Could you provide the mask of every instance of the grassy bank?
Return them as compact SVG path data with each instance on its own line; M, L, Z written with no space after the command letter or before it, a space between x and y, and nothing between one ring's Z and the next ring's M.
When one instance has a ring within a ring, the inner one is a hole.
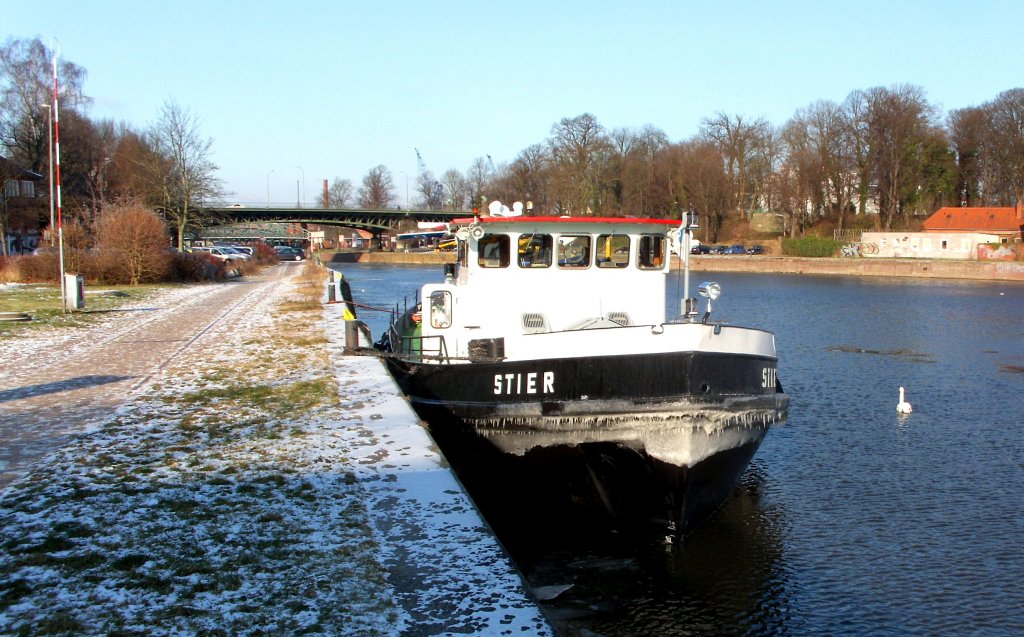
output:
M90 325L105 316L147 300L167 288L181 288L181 284L140 285L136 286L105 286L95 289L86 288L85 305L83 309L67 312L62 311L61 290L58 284L0 285L0 312L13 312L26 313L31 321L7 323L0 322L0 338L17 334L24 330L35 330L52 327L82 327Z

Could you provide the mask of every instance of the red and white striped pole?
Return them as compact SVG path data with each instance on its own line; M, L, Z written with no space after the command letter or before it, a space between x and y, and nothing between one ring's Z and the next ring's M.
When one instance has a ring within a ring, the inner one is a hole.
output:
M65 280L63 235L62 230L62 213L60 159L59 124L58 94L57 51L53 55L53 109L55 160L56 215L59 246L61 295L62 312L67 310L67 293Z

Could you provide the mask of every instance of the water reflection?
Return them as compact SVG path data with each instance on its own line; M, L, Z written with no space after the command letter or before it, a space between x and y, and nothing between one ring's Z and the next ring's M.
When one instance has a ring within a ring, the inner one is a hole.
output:
M760 495L765 473L754 465L719 512L682 542L669 544L632 537L616 537L596 546L583 539L578 550L538 551L515 556L534 587L571 582L572 588L544 605L562 635L712 635L735 634L779 635L791 632L790 577L783 564L781 535L784 522L782 511L765 503Z

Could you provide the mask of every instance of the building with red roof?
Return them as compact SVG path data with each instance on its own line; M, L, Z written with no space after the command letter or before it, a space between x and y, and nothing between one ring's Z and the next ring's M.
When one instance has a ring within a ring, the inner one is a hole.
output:
M922 232L866 232L862 233L861 254L867 257L953 259L999 259L1016 260L1024 234L1024 206L1019 204L1015 207L943 207L922 223Z
M991 234L1000 237L1002 243L1018 242L1022 240L1022 230L1024 230L1024 205L1019 204L1015 207L942 207L922 223L922 227L925 232L967 232Z

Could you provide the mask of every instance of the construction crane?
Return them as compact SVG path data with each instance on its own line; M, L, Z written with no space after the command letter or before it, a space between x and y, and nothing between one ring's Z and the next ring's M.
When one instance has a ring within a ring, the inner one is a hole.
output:
M427 172L427 168L418 148L414 148L417 157L418 165L418 171L421 176Z
M436 206L443 209L444 193L444 186L440 181L434 180L432 175L429 172L418 148L414 148L417 157L418 165L418 171L421 179L424 183L433 179L432 192L427 202L428 206Z

